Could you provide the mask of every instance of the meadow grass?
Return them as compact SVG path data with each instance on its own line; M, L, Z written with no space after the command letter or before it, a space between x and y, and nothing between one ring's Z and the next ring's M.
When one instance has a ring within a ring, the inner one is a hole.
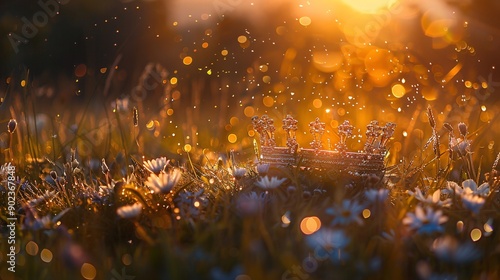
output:
M141 104L133 108L105 107L91 110L94 94L90 95L75 116L57 115L50 124L38 119L37 105L26 87L22 97L12 101L10 118L17 120L16 129L9 131L9 145L2 148L5 161L16 166L17 228L17 273L9 273L4 265L8 247L4 241L0 246L2 279L117 279L125 275L139 279L456 279L495 279L499 277L500 243L497 228L500 221L500 210L498 166L499 156L478 157L480 146L474 143L481 135L471 131L465 123L438 123L430 106L427 110L430 133L413 154L391 153L384 173L351 177L329 171L311 170L304 166L288 167L264 166L252 157L234 156L240 152L209 151L196 147L178 156L176 143L160 143L150 132L136 129L141 117L149 115ZM4 164L1 175L2 234L6 236L6 176ZM266 176L270 183L265 187L260 183ZM170 95L169 88L161 94Z

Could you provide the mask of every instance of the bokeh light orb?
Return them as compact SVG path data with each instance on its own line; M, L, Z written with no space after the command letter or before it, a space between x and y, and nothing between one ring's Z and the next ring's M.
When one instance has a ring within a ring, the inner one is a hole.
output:
M399 98L403 97L406 93L405 87L401 84L396 84L392 86L391 90L394 97Z
M321 222L319 218L315 216L310 216L312 217L306 217L303 219L302 220L300 224L300 228L303 233L307 235L310 235L314 233L320 229L321 227Z

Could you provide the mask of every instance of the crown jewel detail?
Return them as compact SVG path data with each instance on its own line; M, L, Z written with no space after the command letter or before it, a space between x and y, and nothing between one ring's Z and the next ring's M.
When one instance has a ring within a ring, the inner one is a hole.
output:
M363 151L355 152L348 151L347 140L352 137L354 128L348 120L346 120L338 126L338 134L340 139L333 150L328 140L329 145L328 150L323 149L322 138L325 132L326 125L317 118L313 121L309 123L309 131L313 137L310 148L299 148L296 135L298 121L288 114L282 121L283 125L282 127L286 134L286 147L282 147L276 146L274 120L266 115L260 116L253 116L252 121L254 129L260 136L260 155L256 147L256 152L260 162L283 166L299 166L325 170L345 171L357 174L380 172L385 169L384 160L387 150L387 144L390 138L393 136L396 125L390 122L381 128L378 121L374 120L367 125L366 136L366 140Z

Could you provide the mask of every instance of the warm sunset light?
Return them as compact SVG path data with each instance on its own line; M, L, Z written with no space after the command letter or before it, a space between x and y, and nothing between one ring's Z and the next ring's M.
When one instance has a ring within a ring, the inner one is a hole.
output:
M35 1L1 0L0 17L0 198L0 279L237 279L498 279L500 248L500 8L497 0L117 0L98 1L40 0Z
M380 11L382 9L387 9L397 1L400 1L398 0L346 0L342 0L342 2L343 2L350 7L359 12L366 13L376 13Z

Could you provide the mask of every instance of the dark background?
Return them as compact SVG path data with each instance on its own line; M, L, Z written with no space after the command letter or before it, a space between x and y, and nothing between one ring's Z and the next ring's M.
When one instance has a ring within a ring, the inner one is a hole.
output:
M73 71L75 66L80 63L102 67L110 65L119 53L134 57L125 61L133 67L149 61L157 61L175 65L179 64L177 51L179 47L174 44L174 32L168 12L169 1L133 1L126 3L115 0L107 0L103 1L93 0L86 1L74 0L65 5L60 5L60 14L49 18L49 23L39 29L37 35L26 44L21 44L19 53L15 53L7 36L12 32L21 35L22 17L26 17L32 22L33 15L41 9L37 1L21 0L4 0L0 5L0 76L5 77L21 66L28 67L34 76L47 73L50 78L62 74L67 75ZM498 15L500 11L500 2L492 0L478 0L476 1L447 1L448 5L456 7L469 19L470 30L467 39L476 48L479 59L489 62L477 65L487 70L500 62L498 51L500 47L500 21ZM244 19L227 17L222 24L225 31L218 34L220 43L234 40L232 29L237 29L238 25L248 27L249 23ZM269 12L268 20L277 22L287 17L283 12L287 10L287 5L283 3L283 8ZM439 58L439 52L431 52L422 41L422 53L430 58ZM415 34L415 42L427 40ZM155 39L155 34L161 34L160 38ZM140 10L134 9L140 4ZM120 32L116 33L117 28Z

